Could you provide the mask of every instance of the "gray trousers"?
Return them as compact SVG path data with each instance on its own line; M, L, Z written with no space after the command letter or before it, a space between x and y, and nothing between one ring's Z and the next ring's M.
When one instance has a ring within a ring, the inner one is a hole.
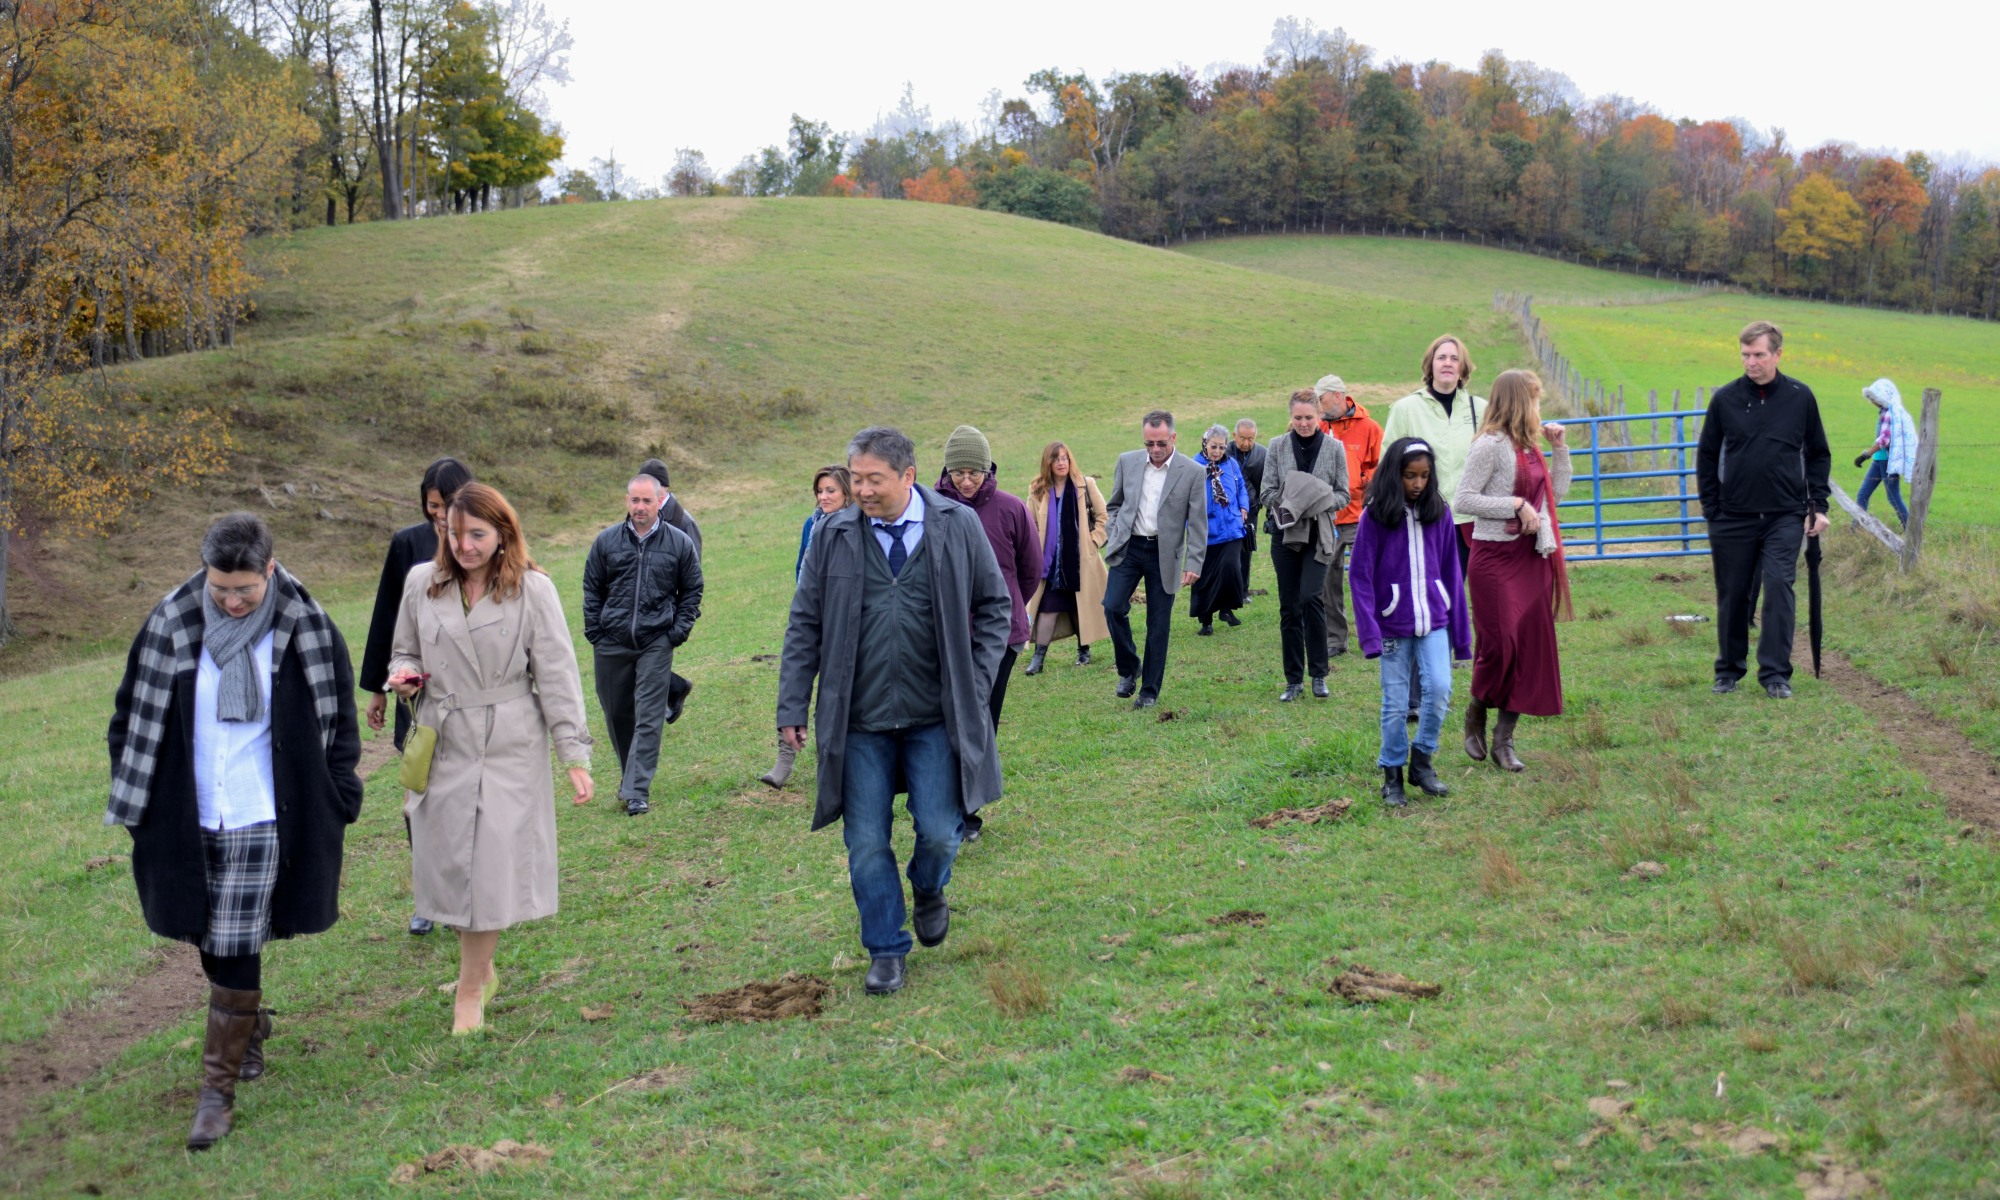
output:
M622 771L618 795L619 800L650 799L649 792L655 774L668 707L673 647L664 635L640 651L612 646L594 646L595 689Z
M1347 592L1346 566L1359 529L1358 523L1335 526L1339 543L1333 560L1328 566L1323 592L1323 605L1325 614L1328 652L1330 656L1344 654L1349 634L1349 624L1344 608Z

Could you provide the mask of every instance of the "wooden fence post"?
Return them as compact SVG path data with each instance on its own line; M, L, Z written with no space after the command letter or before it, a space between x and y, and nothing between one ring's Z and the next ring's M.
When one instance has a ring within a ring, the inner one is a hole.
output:
M1901 556L1901 570L1907 573L1915 570L1919 560L1925 524L1936 476L1941 392L1935 388L1926 388L1923 393L1921 414L1918 426L1918 446L1911 486L1912 492Z

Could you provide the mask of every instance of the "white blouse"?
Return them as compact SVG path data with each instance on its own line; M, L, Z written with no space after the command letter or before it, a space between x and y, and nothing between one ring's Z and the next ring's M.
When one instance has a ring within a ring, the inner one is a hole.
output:
M209 830L234 829L275 820L271 719L273 635L267 631L254 648L257 680L264 699L261 720L224 722L216 718L221 669L205 647L200 658L196 682L193 738L195 779L200 825Z

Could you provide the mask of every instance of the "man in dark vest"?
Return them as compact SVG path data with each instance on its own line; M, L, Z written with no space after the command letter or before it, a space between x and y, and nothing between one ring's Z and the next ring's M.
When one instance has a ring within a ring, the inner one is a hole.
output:
M816 677L818 793L812 829L841 820L863 944L871 958L865 990L876 996L902 989L912 942L891 834L895 794L906 791L915 837L907 872L912 886L916 941L936 947L948 936L949 912L944 893L964 831L964 817L1000 796L1003 784L987 702L1011 632L1012 600L978 516L966 506L916 483L914 444L893 427L870 427L855 435L847 454L856 504L825 519L798 577L781 661L776 723L786 745L803 749Z
M605 529L591 546L583 572L584 634L593 647L596 692L622 768L619 796L629 817L650 811L650 791L657 768L663 727L677 715L672 694L674 650L687 640L700 613L704 584L697 546L683 531L662 519L661 505L667 493L651 473L640 473L627 482L628 520Z
M1708 530L1718 605L1714 693L1732 693L1747 672L1748 632L1759 578L1763 585L1763 616L1757 654L1759 681L1771 699L1790 699L1791 656L1796 612L1793 586L1803 538L1819 536L1828 526L1831 454L1814 393L1806 385L1779 372L1783 335L1775 325L1759 320L1738 335L1744 375L1714 392L1700 433L1697 456L1698 494Z

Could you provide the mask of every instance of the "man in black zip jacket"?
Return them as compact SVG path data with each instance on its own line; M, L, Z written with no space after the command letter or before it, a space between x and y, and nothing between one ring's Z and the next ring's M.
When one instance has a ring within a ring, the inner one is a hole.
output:
M663 726L669 719L673 651L687 640L699 615L704 585L698 549L692 539L660 516L666 491L654 475L642 472L627 483L628 521L606 528L594 542L585 562L583 582L584 633L594 650L595 688L623 772L618 795L630 817L650 811L650 790L657 765Z
M1774 324L1760 321L1748 325L1739 336L1744 376L1714 391L1697 444L1697 479L1700 503L1707 522L1718 603L1714 693L1732 693L1747 672L1748 630L1759 577L1763 584L1763 615L1758 647L1758 679L1771 699L1789 699L1795 615L1794 579L1803 538L1820 535L1828 526L1831 455L1815 396L1806 385L1779 372L1783 334Z

